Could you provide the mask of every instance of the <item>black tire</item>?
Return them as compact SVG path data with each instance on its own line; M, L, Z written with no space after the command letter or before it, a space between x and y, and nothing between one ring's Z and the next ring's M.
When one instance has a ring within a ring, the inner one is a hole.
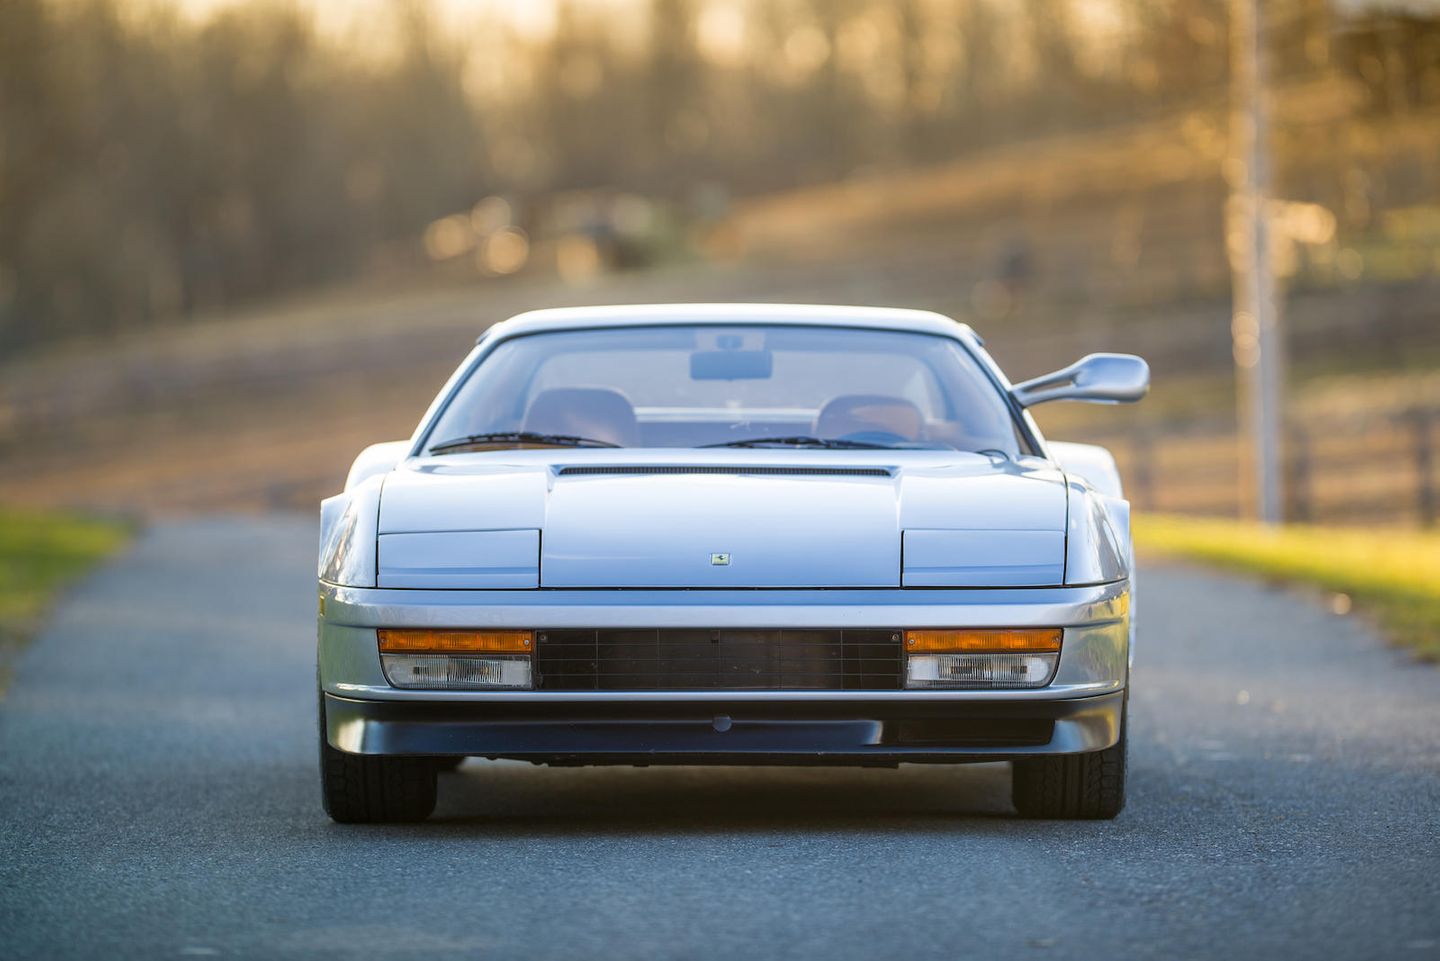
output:
M427 757L392 757L350 754L333 748L327 741L323 698L320 707L320 727L319 736L322 800L325 811L335 821L341 823L403 823L423 821L432 813L436 803L436 768L434 759Z
M1024 817L1043 819L1073 819L1106 820L1115 818L1124 807L1127 750L1126 713L1122 711L1119 740L1111 747L1097 752L1018 759L1013 764L1012 797L1015 808Z

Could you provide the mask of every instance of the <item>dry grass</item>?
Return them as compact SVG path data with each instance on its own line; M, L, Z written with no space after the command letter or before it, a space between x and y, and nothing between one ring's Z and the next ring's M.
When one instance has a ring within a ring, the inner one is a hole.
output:
M1293 525L1271 528L1247 522L1191 518L1168 515L1140 515L1135 520L1135 535L1139 549L1201 561L1229 569L1307 584L1350 596L1358 606L1373 613L1389 636L1424 660L1440 661L1440 533L1397 529L1328 528Z
M122 546L133 532L130 525L118 521L97 519L69 513L49 513L0 509L0 697L6 688L15 656L33 631L54 597L62 588Z

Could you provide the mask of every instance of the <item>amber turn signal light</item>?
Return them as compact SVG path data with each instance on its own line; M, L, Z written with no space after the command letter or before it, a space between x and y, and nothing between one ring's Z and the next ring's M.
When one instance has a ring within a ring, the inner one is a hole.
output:
M379 629L379 649L386 653L406 653L493 652L530 654L534 648L533 631L482 631L415 629Z
M1063 631L1058 628L1038 629L950 629L914 630L905 632L905 653L932 652L1006 653L1011 652L1056 653L1060 648Z

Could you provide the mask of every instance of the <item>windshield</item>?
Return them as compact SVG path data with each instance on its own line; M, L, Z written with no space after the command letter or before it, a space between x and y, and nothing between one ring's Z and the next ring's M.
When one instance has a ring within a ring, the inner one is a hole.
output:
M1016 423L997 389L974 360L955 340L935 335L859 329L791 326L705 326L598 329L524 335L501 343L472 371L427 434L426 451L528 446L608 446L652 448L723 446L861 447L998 451L1013 457L1020 449Z

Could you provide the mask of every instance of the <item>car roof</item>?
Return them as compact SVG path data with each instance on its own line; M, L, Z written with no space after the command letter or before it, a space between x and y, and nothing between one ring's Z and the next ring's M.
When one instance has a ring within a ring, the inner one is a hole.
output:
M932 311L896 308L785 304L704 303L700 304L656 304L540 309L519 314L490 328L481 337L508 336L555 330L684 324L717 325L774 324L843 327L919 332L963 337L979 345L980 341L969 326Z

